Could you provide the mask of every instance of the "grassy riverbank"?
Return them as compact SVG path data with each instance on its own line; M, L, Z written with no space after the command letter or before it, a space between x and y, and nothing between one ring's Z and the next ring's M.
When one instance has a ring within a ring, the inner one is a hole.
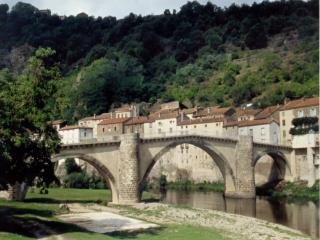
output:
M221 233L214 229L200 226L193 226L185 224L161 224L161 228L157 230L147 231L143 233L118 234L108 235L93 233L78 227L74 225L65 223L58 219L55 215L65 213L59 207L59 203L72 203L91 204L98 203L103 204L111 200L111 194L109 190L72 189L67 189L56 188L50 189L47 195L39 194L37 189L33 192L29 192L25 202L17 202L0 200L0 232L0 239L13 240L20 240L35 239L38 233L46 237L58 235L65 239L71 240L75 239L79 240L122 239L129 239L134 238L138 240L143 240L152 239L156 240L165 239L191 240L196 239L211 240L218 239L216 240L225 239ZM143 193L143 199L147 200L153 197L151 193Z
M185 181L181 182L169 182L166 186L167 189L181 190L188 191L214 191L223 192L224 190L224 184L222 183L209 183L205 182L201 183L194 183L190 181Z
M306 183L304 182L286 182L279 185L277 187L273 192L272 190L272 195L273 197L286 198L289 200L301 200L312 201L316 202L319 201L319 196L320 184L319 180L311 187L307 187Z

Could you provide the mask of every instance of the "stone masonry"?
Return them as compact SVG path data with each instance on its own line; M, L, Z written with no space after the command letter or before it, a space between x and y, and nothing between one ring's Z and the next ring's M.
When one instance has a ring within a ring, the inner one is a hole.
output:
M64 145L61 151L58 155L53 156L53 161L58 161L69 157L74 158L78 158L93 165L102 176L104 176L109 183L112 191L113 204L132 204L140 201L141 191L143 184L158 161L173 149L177 148L181 150L181 145L192 145L200 149L208 154L208 159L213 159L222 175L225 186L225 196L241 198L255 198L255 192L254 168L257 161L264 156L275 156L274 161L278 157L282 157L287 163L287 167L295 165L290 161L295 159L292 155L293 149L283 146L254 143L251 137L245 136L240 136L238 140L213 137L193 135L159 137L157 138L140 138L139 134L123 134L120 138L101 142ZM292 172L290 168L285 174L291 174Z
M139 134L126 134L121 136L120 153L119 174L119 184L118 182L119 190L119 203L124 204L130 204L134 203L139 202L139 187L138 164L138 146Z

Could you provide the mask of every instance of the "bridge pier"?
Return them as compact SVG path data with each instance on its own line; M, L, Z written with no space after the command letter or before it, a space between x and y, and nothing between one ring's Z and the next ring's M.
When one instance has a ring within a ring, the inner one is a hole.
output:
M119 175L118 180L118 201L116 204L130 205L136 203L140 201L139 186L138 160L139 134L126 134L121 136L120 151Z
M251 136L239 136L239 139L235 149L236 153L234 179L234 188L230 189L226 183L226 187L225 196L229 197L240 198L255 198L256 194L255 189L254 170L254 166L252 165L253 157L253 140Z

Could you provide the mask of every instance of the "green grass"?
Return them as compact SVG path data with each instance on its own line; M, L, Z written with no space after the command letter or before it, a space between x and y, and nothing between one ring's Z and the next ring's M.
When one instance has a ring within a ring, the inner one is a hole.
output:
M223 192L224 190L224 184L222 183L205 183L207 182L201 183L193 183L189 181L184 181L186 182L169 182L167 186L167 189L181 190L196 191L214 191Z
M320 194L319 196L320 183L318 179L312 187L307 187L305 182L288 182L284 184L281 188L272 192L272 196L275 197L286 198L290 201L310 201L318 202L319 200Z
M63 202L93 203L97 203L111 200L111 192L107 190L71 189L65 189L55 188L49 190L49 194L45 195L38 194L38 190L28 193L27 198L25 202L19 202L0 200L0 239L13 240L18 240L35 239L31 229L32 224L36 222L49 227L57 233L69 240L78 239L76 240L125 239L135 239L140 240L149 239L153 240L164 239L191 240L195 239L206 240L225 239L217 230L198 226L180 225L162 225L160 229L137 233L129 233L125 234L117 233L110 235L106 235L90 232L74 225L65 223L56 218L56 214L63 213L59 208L59 204ZM148 193L144 193L143 198L148 199L152 198L152 194ZM30 227L22 227L21 221L24 225Z

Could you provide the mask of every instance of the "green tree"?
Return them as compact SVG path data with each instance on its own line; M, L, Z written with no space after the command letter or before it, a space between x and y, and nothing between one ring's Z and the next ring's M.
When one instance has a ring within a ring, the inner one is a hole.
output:
M53 165L51 162L51 155L58 152L60 141L57 131L52 127L50 123L54 118L56 113L60 111L58 104L60 101L57 89L60 79L60 74L58 70L54 65L50 64L50 58L56 53L51 49L45 49L41 48L36 51L34 56L30 59L26 68L20 76L13 76L6 71L2 71L0 77L0 102L1 106L0 129L0 140L1 144L0 159L0 188L7 188L9 184L25 182L30 185L37 177L39 182L50 183L55 179Z

